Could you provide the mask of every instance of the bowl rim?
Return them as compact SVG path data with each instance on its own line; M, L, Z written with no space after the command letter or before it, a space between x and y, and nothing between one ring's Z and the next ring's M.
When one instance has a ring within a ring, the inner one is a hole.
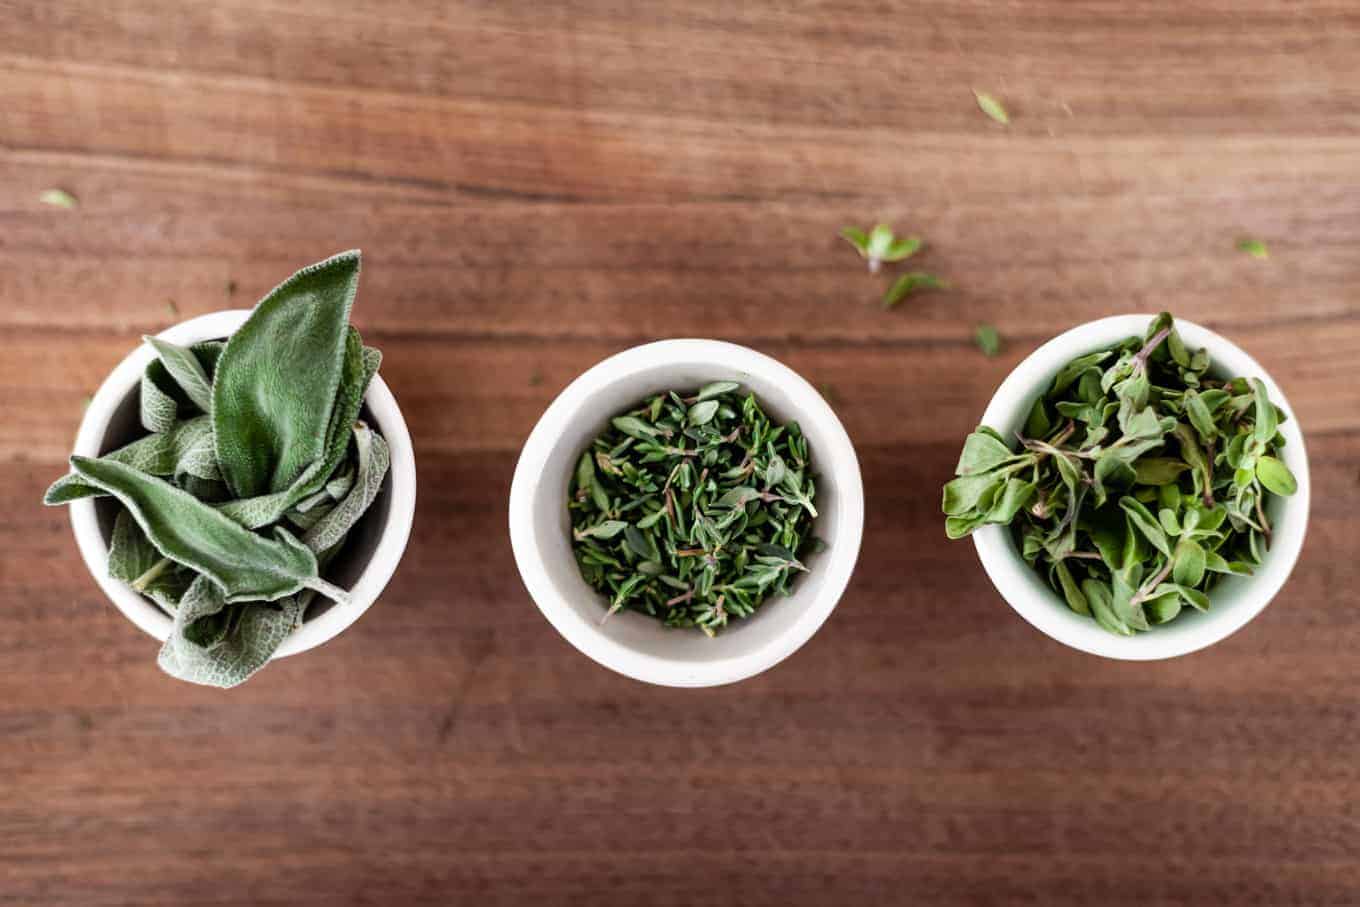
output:
M368 561L351 591L352 599L348 605L331 607L290 634L271 657L282 658L314 648L342 633L373 605L394 573L406 547L414 517L416 478L413 448L407 427L397 402L381 376L375 375L363 400L381 426L391 454L388 521ZM159 641L167 640L173 626L173 618L122 582L111 578L107 571L108 546L99 528L94 500L87 498L69 503L71 525L83 560L102 591L131 622ZM99 456L113 414L130 394L135 393L146 366L155 356L153 349L141 342L111 371L92 398L81 421L73 451L74 455ZM222 310L187 319L154 335L181 346L232 335L252 313L247 309Z
M741 681L773 667L807 642L833 612L853 574L863 535L864 499L862 479L855 449L840 420L818 391L802 376L774 358L739 344L709 339L683 338L644 343L611 355L577 377L550 404L524 443L512 480L508 515L512 548L521 579L544 617L571 645L602 666L639 681L671 687L707 687ZM742 655L703 663L670 659L636 651L601 633L597 624L581 617L561 596L543 568L544 558L535 536L534 501L547 460L562 442L563 428L590 407L599 390L661 365L710 365L719 373L741 372L778 385L788 394L794 418L805 427L813 425L819 438L814 452L823 470L834 469L837 485L839 536L817 568L827 572L817 595L805 604L803 612L760 648Z
M1295 495L1280 500L1279 506L1298 517L1283 521L1261 570L1247 580L1246 591L1230 610L1205 613L1193 629L1177 634L1159 634L1157 629L1125 638L1100 630L1093 622L1072 614L1052 590L1044 586L1045 596L1030 594L1031 585L1018 577L1018 571L1033 577L1034 573L1017 551L1006 526L987 526L973 534L975 549L987 575L1000 594L1023 619L1048 636L1072 648L1108 658L1126 660L1155 660L1190 654L1225 639L1255 618L1283 587L1300 555L1307 528L1311 491L1306 446L1296 413L1278 384L1257 361L1232 341L1194 322L1177 318L1176 327L1188 346L1207 348L1214 363L1226 362L1232 373L1262 379L1273 402L1290 417L1279 427L1285 438L1285 455L1299 485ZM1017 414L1028 409L1037 393L1068 360L1131 336L1144 334L1155 314L1129 314L1093 320L1064 331L1039 347L1012 370L993 395L980 421L982 425L1005 426L1017 420ZM1099 633L1085 632L1074 619L1095 628Z

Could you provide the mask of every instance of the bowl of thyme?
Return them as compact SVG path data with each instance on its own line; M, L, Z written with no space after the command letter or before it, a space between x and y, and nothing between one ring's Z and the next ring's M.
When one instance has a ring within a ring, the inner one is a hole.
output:
M1283 587L1301 551L1309 511L1309 470L1302 434L1285 395L1261 365L1235 344L1207 328L1164 314L1115 316L1077 326L1040 347L1006 378L968 438L942 498L947 536L972 537L986 572L1008 603L1033 626L1068 646L1107 657L1142 661L1184 655L1220 641L1257 616Z
M786 365L744 346L710 340L684 339L645 344L605 359L572 382L547 409L524 446L512 483L509 517L512 546L522 579L543 615L574 647L606 667L639 680L670 686L707 686L738 681L770 668L808 641L834 609L853 571L863 530L863 492L857 457L840 420L813 386Z

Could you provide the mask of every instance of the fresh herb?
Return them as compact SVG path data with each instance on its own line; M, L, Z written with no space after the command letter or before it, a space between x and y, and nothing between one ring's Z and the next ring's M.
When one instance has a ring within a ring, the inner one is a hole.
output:
M733 619L749 617L772 593L788 594L795 575L808 569L801 560L819 544L808 535L817 515L807 442L796 423L775 426L752 395L741 396L737 382L716 381L691 394L657 394L611 420L610 426L580 457L568 498L575 556L584 579L608 600L607 616L623 608L651 615L669 626L696 627L711 636Z
M1168 313L1153 320L1146 334L1074 359L1058 371L1049 390L1032 405L1015 451L997 431L983 425L967 437L953 480L943 488L947 536L959 539L988 524L1011 525L1023 558L1038 569L1073 611L1091 616L1112 634L1128 635L1174 619L1184 606L1207 611L1213 586L1222 575L1249 575L1266 555L1272 532L1266 504L1269 495L1291 495L1296 489L1295 479L1278 454L1285 441L1277 430L1286 415L1270 402L1265 386L1257 379L1213 377L1207 351L1187 349Z
M234 296L238 288L237 282L233 279L229 279L226 284L225 290L227 296Z
M997 329L992 325L984 323L978 325L975 330L975 340L978 347L987 357L994 357L999 353L1001 346L1001 338Z
M158 356L147 367L140 386L141 420L148 435L99 458L71 457L72 472L49 487L44 502L52 506L91 496L111 496L119 505L110 548L108 572L174 615L174 629L158 657L162 669L179 679L226 688L240 683L261 668L302 619L318 593L344 605L349 595L320 576L376 497L390 461L386 442L359 419L362 398L382 359L379 351L364 346L348 317L357 288L360 260L358 251L339 255L299 271L264 298L232 338L183 347L155 338L145 338Z
M172 299L167 299L166 306L166 310L168 315L173 318L179 317L180 311L176 302Z
M1257 239L1246 238L1241 240L1237 244L1238 250L1246 253L1252 257L1261 260L1269 259L1269 251L1265 242Z
M37 200L43 204L64 209L76 209L79 205L78 199L70 193L59 188L52 188L41 191Z
M902 275L895 281L884 296L883 302L884 308L892 308L908 296L922 290L939 289L946 289L950 287L948 282L931 274L920 271L913 271Z
M879 273L884 262L896 263L909 259L924 247L923 240L915 236L897 238L891 228L880 223L867 232L854 227L845 227L840 232L841 237L854 246L865 261L871 274ZM884 308L892 308L908 296L923 290L948 288L948 282L927 272L915 271L900 275L885 293L882 302Z
M1005 125L1009 124L1010 120L1007 110L996 98L989 94L974 89L974 94L979 108L990 118L996 122Z
M917 236L896 237L890 227L884 224L878 224L867 233L854 227L844 227L839 234L860 252L861 257L866 260L869 273L879 273L883 262L899 262L909 258L922 248L923 241Z

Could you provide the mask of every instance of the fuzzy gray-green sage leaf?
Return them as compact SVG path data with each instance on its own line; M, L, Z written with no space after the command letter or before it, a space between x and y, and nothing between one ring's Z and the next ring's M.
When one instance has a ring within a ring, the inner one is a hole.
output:
M366 347L348 320L357 285L360 255L351 251L303 269L270 293L233 337L184 347L156 338L145 338L157 355L144 372L139 389L141 424L148 434L98 458L71 457L72 472L49 487L44 503L60 504L96 495L113 497L119 505L110 542L108 571L174 616L174 630L161 651L158 664L173 677L226 688L242 682L262 667L303 618L318 594L344 607L349 595L321 576L380 492L390 461L385 440L360 420L363 397L381 362L379 351Z

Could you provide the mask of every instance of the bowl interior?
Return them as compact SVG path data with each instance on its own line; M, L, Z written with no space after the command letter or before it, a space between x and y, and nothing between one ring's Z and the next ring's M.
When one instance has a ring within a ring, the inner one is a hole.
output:
M1065 602L1021 556L1009 527L988 527L973 536L983 564L997 588L1018 612L1046 634L1085 651L1119 658L1148 659L1184 654L1225 638L1255 616L1282 587L1301 549L1309 507L1309 471L1301 430L1281 389L1258 363L1236 345L1200 325L1177 320L1177 328L1190 349L1207 348L1212 360L1211 374L1217 377L1261 377L1273 402L1289 416L1281 428L1285 443L1281 457L1299 481L1299 491L1291 498L1269 497L1266 514L1273 524L1274 540L1264 562L1251 577L1224 576L1211 590L1212 610L1202 613L1186 607L1174 621L1131 637L1118 637L1100 628L1092 619L1073 613ZM1119 316L1083 325L1055 338L1030 356L1007 378L988 407L981 421L1011 438L1022 428L1032 402L1047 390L1056 372L1072 358L1108 347L1129 336L1143 334L1152 316Z
M811 622L810 636L830 608L813 607L834 584L837 597L858 551L862 519L862 494L857 463L837 419L809 384L783 366L761 357L784 374L709 360L654 363L594 382L574 403L558 413L557 428L540 426L557 433L533 488L530 506L534 538L550 593L569 613L549 616L573 642L573 631L599 635L635 655L696 666L750 658L788 634L796 623ZM735 621L713 639L692 628L669 628L650 616L623 610L603 621L608 602L583 580L572 552L570 520L566 505L569 484L580 455L606 427L609 420L655 392L693 389L714 380L738 380L745 391L754 392L771 418L779 423L797 420L808 439L819 514L812 532L827 544L826 550L808 558L809 573L799 576L789 597L769 597L751 618ZM850 564L843 571L828 569L829 564L848 557ZM561 403L576 390L565 391Z

